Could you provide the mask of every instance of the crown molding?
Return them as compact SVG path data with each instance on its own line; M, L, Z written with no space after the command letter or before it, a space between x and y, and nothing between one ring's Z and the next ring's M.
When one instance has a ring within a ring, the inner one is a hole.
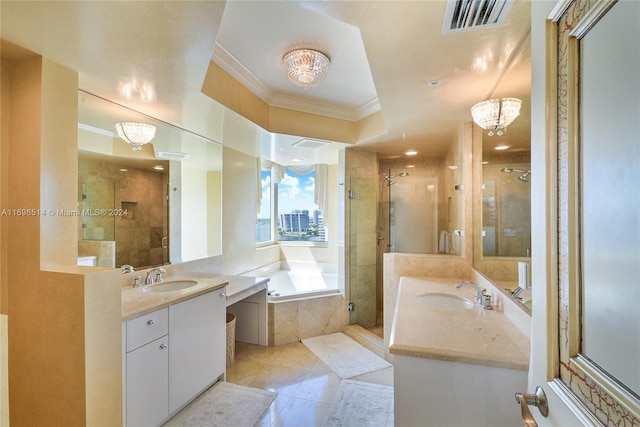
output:
M356 108L294 96L286 95L273 91L239 61L223 45L215 42L211 59L235 79L258 97L271 106L330 117L343 120L357 121L381 109L378 99L375 98Z

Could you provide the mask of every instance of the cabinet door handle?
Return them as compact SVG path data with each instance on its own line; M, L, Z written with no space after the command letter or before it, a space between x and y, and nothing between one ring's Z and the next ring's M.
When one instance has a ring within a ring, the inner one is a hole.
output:
M162 350L164 350L168 348L167 344L163 343L164 344L161 344L159 348Z
M147 322L148 326L149 324L150 326L155 324L155 322L152 318L151 320L148 320Z

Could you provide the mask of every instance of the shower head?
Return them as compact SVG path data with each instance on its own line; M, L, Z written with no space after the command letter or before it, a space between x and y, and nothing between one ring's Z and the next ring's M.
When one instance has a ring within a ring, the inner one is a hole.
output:
M517 178L523 182L529 182L529 177L531 173L531 170L525 170L505 167L501 169L501 172L508 173L514 172L519 173L523 174Z
M396 183L395 182L392 178L400 177L404 177L409 175L409 173L407 172L399 172L401 173L397 173L388 175L384 175L383 179L383 183L385 181L389 181L387 182L387 186L390 186Z

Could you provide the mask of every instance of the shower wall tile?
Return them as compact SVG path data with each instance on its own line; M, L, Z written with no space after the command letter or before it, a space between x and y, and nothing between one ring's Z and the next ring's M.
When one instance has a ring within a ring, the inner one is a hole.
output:
M371 200L354 200L352 203L352 209L354 209L353 218L356 218L355 225L355 233L367 233L376 232L377 226L376 220L377 214L376 206L377 206L375 199Z
M358 252L356 262L358 266L365 265L375 265L376 261L376 232L370 232L368 233L358 233L356 236L356 243L358 247Z

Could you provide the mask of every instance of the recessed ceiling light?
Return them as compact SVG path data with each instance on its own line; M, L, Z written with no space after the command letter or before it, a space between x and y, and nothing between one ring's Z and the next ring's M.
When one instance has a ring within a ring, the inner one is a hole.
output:
M129 170L125 168L120 168L119 171L122 172L126 172Z
M164 167L161 165L157 165L152 168L155 170L164 170Z
M409 150L405 152L405 155L409 156L413 156L418 154L419 153L415 150Z
M432 81L428 81L427 83L431 88L435 88L439 86L440 85L440 81L438 80L430 80Z
M499 144L501 145L497 145L494 149L500 151L509 149L512 146L505 144Z
M489 161L482 161L482 164L485 165L489 164Z
M406 165L406 168L415 168L415 165L413 164L408 164L410 165Z
M456 165L450 165L447 167L451 170L455 170L459 167Z
M290 160L293 161L291 162L297 163L301 162L301 159L295 158L294 158Z

